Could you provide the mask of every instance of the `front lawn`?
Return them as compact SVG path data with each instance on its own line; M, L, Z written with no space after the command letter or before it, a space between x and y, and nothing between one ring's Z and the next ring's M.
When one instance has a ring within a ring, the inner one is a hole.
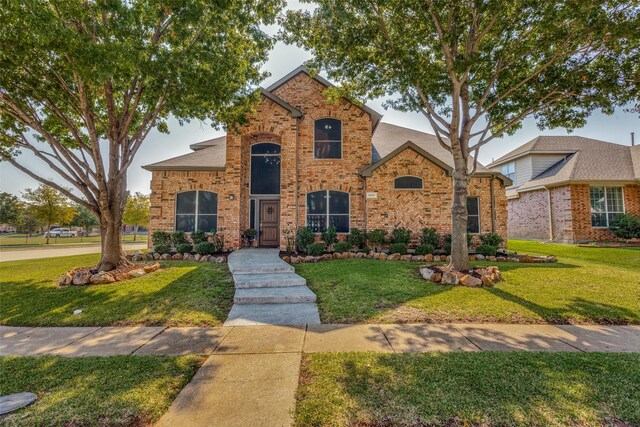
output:
M75 256L0 263L0 324L20 326L96 326L119 325L215 326L223 324L232 305L234 286L225 264L186 262L164 262L162 270L147 276L118 283L101 285L59 287L56 282L62 273L75 267L95 265L99 259L99 255ZM81 315L72 315L75 309L83 309Z
M599 426L628 426L640 424L640 354L570 353L483 352L478 353L398 354L362 353L318 353L303 356L295 417L297 426L436 426Z
M115 426L148 425L160 418L180 391L189 381L203 362L204 358L194 356L170 357L133 356L66 358L46 356L42 357L0 357L0 370L2 377L0 384L0 395L27 391L37 394L38 398L34 404L0 418L0 426Z
M309 287L317 294L322 323L470 322L539 323L610 323L617 324L640 323L640 249L583 248L574 246L522 241L510 241L509 248L520 253L557 255L559 263L548 264L498 263L505 280L493 288L474 288L444 286L425 281L419 276L418 263L352 259L296 265L296 271L307 279ZM490 265L479 261L476 265Z

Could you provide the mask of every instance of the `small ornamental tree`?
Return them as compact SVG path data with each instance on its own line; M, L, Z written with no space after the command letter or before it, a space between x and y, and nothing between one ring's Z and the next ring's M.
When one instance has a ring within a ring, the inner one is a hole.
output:
M80 205L75 206L76 213L71 223L72 225L80 227L85 232L86 236L90 236L91 230L99 224L97 219L95 215L91 211Z
M28 204L28 208L32 213L34 218L42 223L46 224L46 244L49 244L50 233L49 232L53 224L67 224L71 222L76 213L75 209L70 205L67 197L61 192L51 187L45 185L41 185L35 189L26 189L23 194L23 198Z
M127 262L122 255L120 232L127 191L127 171L150 131L167 132L170 116L182 123L192 120L210 120L214 123L240 123L258 98L258 92L252 89L266 76L260 70L274 41L260 29L262 25L272 23L282 7L282 0L171 1L153 0L80 1L74 0L22 0L3 2L0 12L0 158L36 180L55 188L94 213L99 220L102 239L102 255L96 270L109 271ZM22 161L21 152L27 152L43 163L43 173Z
M144 227L148 226L149 218L150 201L149 196L137 192L133 195L128 195L123 216L123 223L134 226L134 241L136 241L138 232L140 226Z
M598 108L610 114L616 105L630 102L638 98L640 18L637 0L580 1L572 0L493 0L484 1L416 0L303 0L315 6L313 11L289 11L283 20L285 41L298 44L311 51L315 58L307 63L312 70L324 70L342 86L327 90L330 99L348 96L365 99L389 96L388 106L402 110L420 112L433 129L440 145L450 153L453 166L451 266L459 270L469 269L466 202L470 180L476 168L479 149L496 138L516 131L526 117L535 116L540 128L565 127L571 129L582 126L592 111Z

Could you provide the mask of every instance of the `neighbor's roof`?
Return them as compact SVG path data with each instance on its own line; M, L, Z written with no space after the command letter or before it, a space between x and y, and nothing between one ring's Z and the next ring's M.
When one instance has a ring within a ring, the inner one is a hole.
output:
M226 136L221 137L201 142L190 146L197 151L148 165L142 167L148 171L161 170L224 170L226 159ZM198 149L193 147L198 145Z
M570 182L624 182L640 180L640 150L636 147L626 146L578 136L540 136L493 162L488 167L494 167L527 154L538 154L553 153L566 154L565 158L559 161L517 188L518 192L536 189L545 186L559 185Z

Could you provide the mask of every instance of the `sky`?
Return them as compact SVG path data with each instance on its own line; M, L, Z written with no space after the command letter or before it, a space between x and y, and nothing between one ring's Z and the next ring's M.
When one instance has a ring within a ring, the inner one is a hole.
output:
M132 192L150 193L151 172L144 170L141 166L191 152L188 145L223 135L224 131L216 129L205 123L195 122L181 126L174 120L169 121L169 135L151 131L128 171L128 190ZM607 116L600 113L593 114L585 127L576 130L570 135L577 135L630 146L630 133L635 131L636 143L640 145L640 120L637 113L631 113L618 109L613 115ZM539 135L568 135L567 130L559 128L540 131L532 118L524 120L522 128L513 135L492 141L480 149L479 161L485 165ZM278 42L273 48L263 69L271 74L263 83L262 87L266 87L309 59L311 54L298 47ZM385 109L381 106L386 99L376 99L366 104L383 115L382 121L426 132L433 133L432 129L424 117L418 113L408 113ZM3 161L0 165L0 191L12 193L19 196L26 188L33 188L39 185L36 181ZM57 182L64 184L64 180L57 178L54 172L50 172L37 161L31 157L24 155L23 164L39 172L40 177L52 178ZM273 34L277 31L277 27L271 26L266 31ZM290 2L289 8L299 8L299 3Z

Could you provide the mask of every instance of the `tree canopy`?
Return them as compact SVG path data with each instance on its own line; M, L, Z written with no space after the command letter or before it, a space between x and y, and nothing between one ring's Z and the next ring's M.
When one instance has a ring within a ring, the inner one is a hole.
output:
M1 192L0 195L0 224L5 224L16 225L17 222L20 216L20 200L15 196L9 193Z
M133 195L128 195L123 217L124 224L134 225L134 240L137 240L137 234L139 226L147 227L149 219L150 201L149 196L138 192Z
M47 226L47 233L52 225L56 224L60 225L69 224L72 220L76 213L75 209L69 204L69 199L61 192L51 187L45 185L41 185L35 189L26 189L23 194L23 198L27 203L27 208L32 214L34 218ZM49 238L48 233L46 237L48 244Z

